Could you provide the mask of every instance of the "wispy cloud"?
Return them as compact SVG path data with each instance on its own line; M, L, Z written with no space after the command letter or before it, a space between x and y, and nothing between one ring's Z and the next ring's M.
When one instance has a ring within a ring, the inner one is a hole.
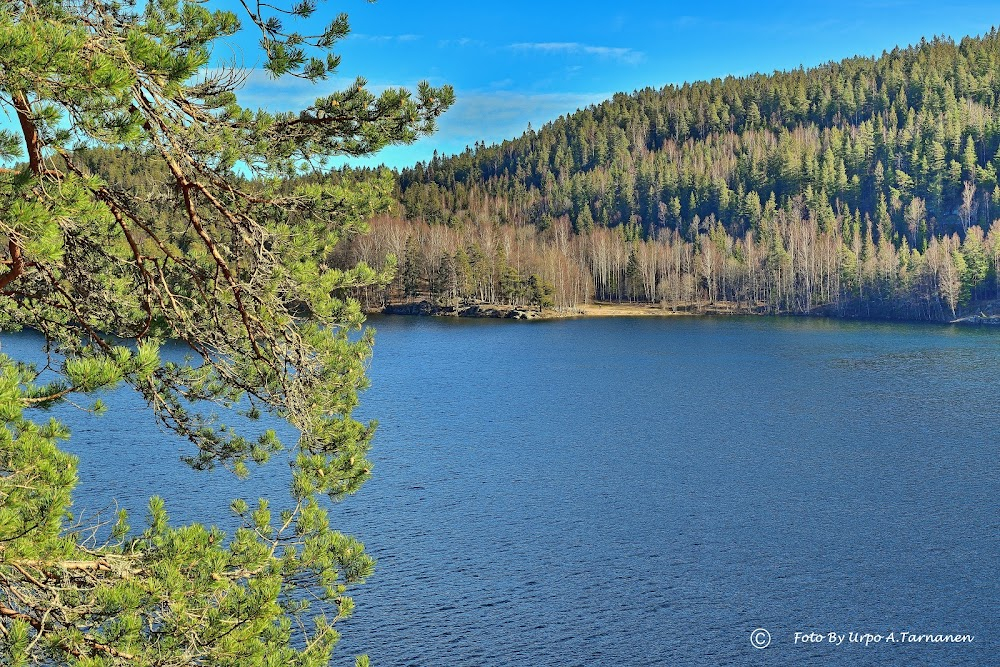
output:
M350 33L347 38L362 41L378 43L399 42L403 43L416 41L422 38L422 35L410 34L388 35L374 35L362 33Z
M516 137L524 132L529 122L537 127L562 115L570 114L579 109L604 100L610 97L610 93L538 93L496 90L481 92L458 92L455 106L442 117L440 124L440 138L457 142L473 143L481 140L489 143Z
M242 71L243 86L238 92L238 98L241 105L250 108L264 108L270 111L289 111L302 109L314 103L317 98L348 87L352 84L353 80L343 77L334 77L328 80L314 83L304 79L287 76L276 79L262 68L252 68Z
M376 165L382 163L401 167L430 159L435 149L442 154L456 153L480 140L488 144L521 136L530 122L536 129L545 123L611 97L611 92L542 92L509 90L515 79L492 81L487 89L457 90L456 103L440 120L437 133L412 145L389 148L372 157L359 160L341 160L348 163ZM273 111L294 111L310 106L317 98L348 87L354 82L351 78L337 77L314 84L300 79L285 77L275 80L259 67L242 71L243 85L239 95L240 103L249 108L261 107ZM398 82L369 82L367 88L377 95L389 87L401 87ZM217 74L216 70L208 70L205 75Z
M678 16L669 21L669 24L676 29L694 29L703 26L706 22L704 17L689 15L681 15L683 16Z
M458 47L462 48L467 47L485 47L487 43L483 40L465 37L454 39L443 39L438 41L438 46L442 48L451 47Z
M335 76L325 80L315 82L288 76L275 79L260 67L243 71L241 77L244 86L237 92L240 105L249 108L262 108L272 112L291 111L298 111L314 104L317 99L351 87L355 83L355 79L341 76ZM415 91L415 83L379 82L368 81L364 87L373 94L378 95L388 89L406 88Z
M611 93L538 93L507 91L459 91L455 106L442 116L436 133L409 146L390 147L371 157L342 161L350 164L374 166L385 164L395 167L404 167L431 159L435 150L442 155L458 153L479 141L490 144L518 137L526 130L529 123L536 129L562 115L571 114L577 110L600 102L611 97Z
M629 48L591 45L575 42L520 42L509 45L509 48L518 51L531 51L554 54L581 54L616 60L623 63L634 64L641 62L644 58L644 53Z

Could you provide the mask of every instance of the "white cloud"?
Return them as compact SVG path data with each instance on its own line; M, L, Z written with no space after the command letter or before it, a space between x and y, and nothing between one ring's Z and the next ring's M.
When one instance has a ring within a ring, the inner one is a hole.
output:
M604 100L612 96L607 93L540 93L505 91L471 92L464 93L458 90L456 104L442 119L440 124L442 132L479 140L496 141L517 136L524 132L529 121L536 127L561 115L572 113L578 109Z
M347 38L363 41L379 43L396 42L412 42L421 39L422 35L410 34L388 35L374 35L362 33L350 33Z
M537 129L545 123L611 97L610 92L531 92L502 90L514 84L513 78L493 82L488 90L456 91L456 104L439 120L437 133L410 146L388 148L371 158L347 161L354 164L379 164L384 162L396 167L410 166L416 162L429 160L435 149L442 155L457 153L479 141L489 144L519 137L530 123ZM240 103L246 108L264 108L270 111L295 111L312 105L317 98L353 85L353 79L338 77L315 84L291 77L271 78L261 67L244 70L245 82L238 94ZM412 89L413 85L369 83L367 88L377 95L388 87L406 87Z
M515 84L512 78L491 83L491 90L466 91L456 90L456 104L440 119L438 137L451 143L459 141L471 143L482 140L491 142L519 136L530 121L536 128L548 121L611 97L611 93L603 92L594 93L558 92L544 93L501 90ZM341 77L313 84L307 81L290 77L274 80L262 69L257 68L246 71L245 85L239 93L239 100L243 106L251 108L261 107L273 111L297 110L311 105L317 98L348 87L353 84L353 80ZM368 89L377 94L389 87L414 87L396 84L369 84Z
M253 109L262 108L272 112L298 111L314 104L317 98L324 97L349 88L355 83L355 79L346 77L333 77L313 83L304 79L288 76L274 79L264 70L260 68L244 70L244 85L237 93L238 101L243 107ZM404 88L416 90L415 84L373 83L368 81L365 88L377 96L389 88Z
M243 87L237 91L237 97L240 104L247 108L263 108L273 112L298 110L312 105L317 98L350 86L354 81L341 77L336 77L315 83L288 75L275 80L263 68L252 68L243 71L245 78Z
M706 22L704 18L699 16L685 15L675 17L668 23L677 29L694 29L703 26Z
M438 41L438 46L442 48L453 47L484 47L487 45L485 41L479 39L475 39L467 37L463 37L455 39L443 39Z
M600 102L611 97L611 93L539 93L504 91L460 91L456 92L456 104L440 119L437 132L409 146L388 147L374 156L357 160L341 160L350 164L375 166L382 164L399 168L411 166L417 162L430 160L435 150L442 156L458 153L480 141L488 145L519 137L526 130L529 123L536 129L562 115L571 114L577 110Z
M581 54L616 60L623 63L636 64L644 60L644 53L629 48L589 45L576 42L521 42L510 44L509 48L518 51L533 51L554 54L558 53L567 54Z

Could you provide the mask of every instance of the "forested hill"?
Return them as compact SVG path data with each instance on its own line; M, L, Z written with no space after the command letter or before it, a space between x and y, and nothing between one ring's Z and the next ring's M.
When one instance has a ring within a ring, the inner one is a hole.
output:
M478 145L455 157L437 157L397 175L401 218L376 220L373 236L355 246L351 259L375 262L392 252L401 262L396 282L369 305L425 297L517 303L541 301L539 286L552 289L554 305L567 307L593 299L643 301L684 309L722 301L727 309L756 312L809 312L916 319L952 319L1000 297L1000 187L1000 33L995 29L985 36L954 41L939 37L872 58L856 57L814 68L642 90L576 112L500 145Z
M1000 127L996 112L1000 103L1000 36L995 29L984 38L936 39L871 58L856 57L814 68L642 90L577 112L501 145L475 147L460 155L405 170L400 177L401 198L409 217L444 222L491 214L503 222L528 222L544 226L552 219L567 215L577 232L600 226L635 225L648 237L663 228L676 229L688 240L711 227L712 216L732 234L742 235L778 207L799 206L824 229L839 215L870 216L877 237L907 238L911 246L924 244L929 234L990 219L996 193Z
M390 287L360 294L371 310L396 302L427 299L448 307L470 302L569 308L593 300L647 302L675 309L797 313L940 320L1000 311L1000 37L996 30L980 38L930 40L874 58L854 58L814 68L638 91L574 113L498 146L479 145L454 157L439 157L396 174L398 214L374 219L371 233L340 245L330 260L343 267L358 261L382 267L393 254L399 263ZM94 152L92 170L130 180L157 178L139 158ZM374 174L346 169L308 178L356 188Z

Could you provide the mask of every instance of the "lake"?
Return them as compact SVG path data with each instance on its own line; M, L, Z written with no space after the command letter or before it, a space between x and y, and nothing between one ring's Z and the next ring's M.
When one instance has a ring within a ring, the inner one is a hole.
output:
M358 495L336 506L337 526L363 540L379 562L375 575L354 593L357 615L345 623L335 665L353 665L353 653L368 652L376 665L981 665L996 660L1000 597L1000 461L996 423L1000 380L1000 330L770 318L632 318L521 322L388 317L372 319L378 331L372 381L358 414L381 421L374 450L375 476ZM222 472L193 473L177 460L187 448L154 428L135 395L117 391L108 416L95 419L60 409L75 433L68 447L82 458L77 509L105 507L114 499L133 510L137 528L148 495L165 495L173 520L227 521L212 512L222 498L257 495ZM3 335L3 352L16 355L39 349L37 336ZM283 484L278 461L251 477L264 493ZM933 642L919 635L970 635L971 642Z

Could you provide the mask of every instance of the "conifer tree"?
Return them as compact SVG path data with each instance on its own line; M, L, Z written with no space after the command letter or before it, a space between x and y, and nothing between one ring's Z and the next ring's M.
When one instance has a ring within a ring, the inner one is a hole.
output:
M242 109L235 98L244 77L209 61L212 49L244 27L258 34L267 72L322 82L339 64L330 49L349 29L343 14L312 36L293 29L318 8L309 0L283 10L264 3L244 3L244 17L188 0L8 0L0 4L0 105L15 122L0 138L0 329L32 328L43 333L53 354L55 375L0 355L0 664L137 665L326 665L338 636L333 624L353 609L345 587L368 576L374 563L360 544L331 527L324 503L355 491L371 473L366 456L374 425L352 419L372 342L370 334L350 335L363 321L358 303L342 296L347 288L376 284L386 277L367 265L332 271L327 260L338 239L363 231L366 219L389 204L389 179L330 185L319 179L287 180L335 155L362 155L427 133L454 98L450 87L370 93L362 79L295 114ZM191 442L190 463L199 468L224 466L239 474L277 454L288 457L293 471L289 507L236 499L231 505L242 526L230 536L200 525L172 526L163 499L151 499L149 526L133 531L122 514L105 544L95 549L66 528L77 461L58 447L69 433L37 409L125 383L139 391L162 423ZM147 164L148 189L93 172L80 147L119 150ZM254 418L266 413L290 423L300 434L295 442L282 442L272 431L252 440L212 416L218 405ZM188 345L192 361L168 364L158 350L168 338Z

